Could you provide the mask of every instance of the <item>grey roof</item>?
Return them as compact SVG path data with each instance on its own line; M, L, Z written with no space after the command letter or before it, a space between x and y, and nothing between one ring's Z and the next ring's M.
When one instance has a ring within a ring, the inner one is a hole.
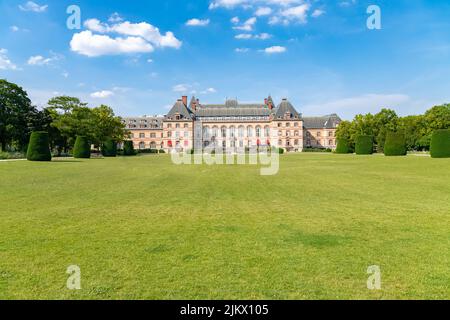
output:
M326 115L328 116L318 117L304 117L303 119L304 123L304 127L307 129L332 129L337 127L342 121L338 115L336 114Z
M141 116L143 117L126 117L122 118L122 122L126 125L127 129L162 129L164 117L157 116L151 117L145 116Z
M198 117L235 117L252 116L269 117L271 113L269 109L264 103L258 104L241 104L236 100L228 100L223 104L217 104L199 105L194 114Z
M166 118L168 120L175 120L175 115L179 115L181 116L180 120L193 120L193 115L190 109L184 104L182 100L178 100L174 105L167 115Z
M288 113L290 119L298 119L302 117L300 115L293 106L287 99L283 99L282 101L274 111L275 119L285 119L285 117Z

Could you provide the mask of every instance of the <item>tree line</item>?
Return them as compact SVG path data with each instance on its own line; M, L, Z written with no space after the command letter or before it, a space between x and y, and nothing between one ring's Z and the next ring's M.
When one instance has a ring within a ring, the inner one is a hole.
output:
M54 97L48 101L47 106L40 110L34 106L28 96L27 92L16 84L0 79L0 143L1 151L16 151L25 152L32 132L37 131L48 131L50 147L58 155L69 152L74 146L77 136L85 136L91 144L98 148L107 140L123 141L129 133L126 130L121 118L116 116L110 107L103 105L93 108L89 108L86 103L75 97L63 96Z
M364 115L362 114L357 115L352 121L343 121L339 126L336 133L337 139L346 139L349 143L350 147L354 150L356 138L361 135L366 135L373 136L375 145L378 152L383 152L387 136L389 132L404 133L406 140L406 146L409 151L426 151L430 150L431 139L434 132L437 130L450 128L450 104L445 104L431 108L422 115L415 115L403 117L399 117L396 112L390 109L383 109L378 113L374 115L370 113Z

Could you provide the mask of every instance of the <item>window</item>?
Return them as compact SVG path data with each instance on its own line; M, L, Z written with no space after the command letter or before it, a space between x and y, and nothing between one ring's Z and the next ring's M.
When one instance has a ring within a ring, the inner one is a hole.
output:
M156 133L151 133L150 136L152 138L156 138Z
M188 147L189 145L189 141L185 140L184 143L184 147Z
M221 130L221 136L224 138L228 137L227 136L227 131L226 127L222 127Z
M167 137L170 138L172 137L172 132L169 131L167 134Z
M189 128L189 126L186 122L186 124L184 124L184 128Z
M244 142L243 141L239 141L239 147L243 148L244 146Z
M177 123L175 127L177 128L175 129L179 129L180 128L180 124Z
M247 129L247 136L249 137L253 137L253 128L250 126L248 126Z
M279 128L282 127L282 123L278 123L278 126Z
M317 133L317 137L321 137L321 132L319 130Z
M265 128L265 135L266 137L270 137L270 128L271 127L267 126Z
M168 124L167 128L168 126L168 128L172 128L172 124Z
M286 127L290 127L290 123L286 123Z
M298 127L298 123L296 123L298 122L294 123L294 127Z
M295 140L294 141L294 145L297 146L298 146L299 142L297 139Z
M239 131L238 133L240 138L244 137L245 132L245 128L242 126L240 127L239 127L238 131Z
M329 140L329 144L330 146L334 145L333 142L333 140Z
M140 133L139 136L139 138L145 138L145 133Z
M139 149L142 149L140 150L145 149L145 142L140 142L139 145Z
M283 135L281 134L283 134L281 130L279 132L278 130L278 135L281 136Z
M236 131L234 126L233 125L230 129L230 135L233 139L236 135Z
M286 137L289 137L290 135L290 131L286 131Z
M156 142L152 141L150 144L150 148L152 149L156 149Z
M189 132L187 131L184 132L184 137L187 138L189 137Z
M331 130L328 135L330 137L334 136L333 135L333 132Z
M298 130L297 132L296 130L294 133L294 136L298 136L299 134Z
M260 138L261 136L261 129L258 125L256 128L256 137Z

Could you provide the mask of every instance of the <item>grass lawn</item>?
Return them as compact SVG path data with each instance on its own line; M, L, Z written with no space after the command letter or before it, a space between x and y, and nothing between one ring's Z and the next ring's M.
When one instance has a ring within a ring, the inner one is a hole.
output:
M450 298L450 160L413 156L399 158L322 154L294 154L281 156L280 173L275 176L261 176L257 166L175 166L167 155L109 159L55 161L51 163L0 162L0 299L383 299ZM379 265L382 272L382 291L367 290L367 267ZM82 290L71 291L66 288L67 266L80 265Z

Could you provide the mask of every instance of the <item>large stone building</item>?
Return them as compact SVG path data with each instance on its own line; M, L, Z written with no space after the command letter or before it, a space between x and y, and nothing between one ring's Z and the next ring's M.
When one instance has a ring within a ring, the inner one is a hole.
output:
M284 149L289 152L299 152L306 148L336 148L336 130L341 120L336 114L322 117L303 117L287 99L283 99L277 107L270 96L260 103L248 104L241 104L236 100L228 100L223 104L202 104L193 96L189 104L187 96L183 96L174 105L166 116L156 117L150 117L124 118L124 122L129 130L136 149L162 149L167 152L175 148L179 150L189 150L194 148L216 147L231 148L249 148L259 146L275 146Z

